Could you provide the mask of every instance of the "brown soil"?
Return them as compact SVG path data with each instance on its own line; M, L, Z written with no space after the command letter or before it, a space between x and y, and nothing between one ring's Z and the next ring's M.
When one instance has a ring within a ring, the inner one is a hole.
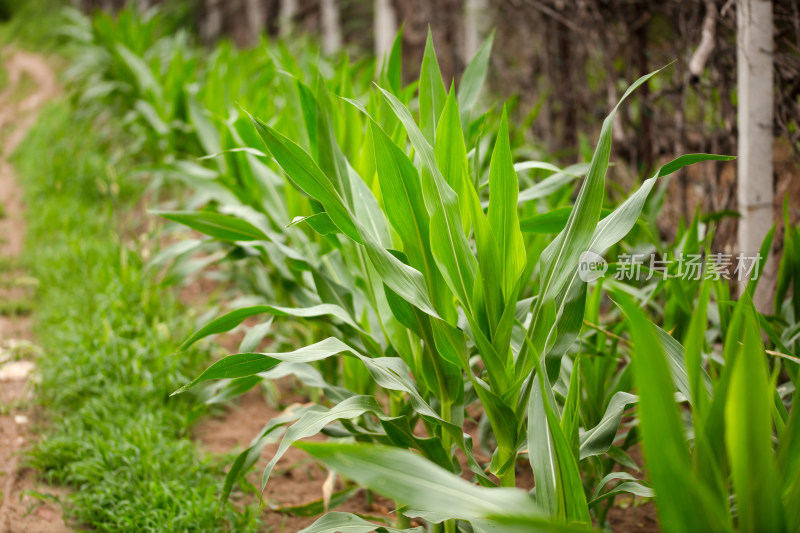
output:
M32 339L29 317L16 314L12 316L0 315L0 473L0 533L45 532L64 532L69 530L63 520L59 500L64 494L64 490L38 485L33 471L22 466L21 455L35 436L29 428L38 416L30 405L30 376L35 375L35 365L30 361L31 351L18 349ZM13 266L23 247L25 228L23 195L8 159L36 119L37 110L58 91L53 71L41 57L21 51L11 51L5 63L8 74L8 86L0 96L0 130L4 139L0 162L0 201L5 215L0 219L0 256L7 268L0 272L0 301L7 302L24 297L26 291L21 291L17 282L25 274ZM33 80L34 88L17 101L13 99L23 79Z
M318 517L303 517L281 512L281 508L299 506L322 498L324 484L328 475L327 470L313 461L303 452L291 447L277 465L263 494L262 519L270 532L296 532L314 522ZM220 454L243 451L270 419L280 415L282 410L268 405L259 389L254 389L242 396L236 404L229 406L223 415L203 421L195 427L194 434L202 449L209 453ZM375 494L370 504L363 490L335 510L385 518L390 517L393 503ZM248 481L256 487L260 487L263 470L277 450L278 444L271 444L265 447L261 457L248 476ZM287 381L281 381L278 387L289 394L281 394L281 398L289 405L303 402L308 400L291 394ZM235 490L231 497L233 502L253 501L258 495L246 495L241 491ZM344 488L337 482L336 490ZM310 440L325 438L318 436Z
M614 501L614 506L608 511L607 520L613 532L618 533L657 533L661 530L658 525L657 513L654 501L629 494L617 496ZM641 446L637 444L627 450L628 455L641 467L644 463ZM643 471L635 471L618 465L615 469L626 471L640 479L645 475Z
M260 388L253 389L225 408L222 414L202 421L194 428L194 438L206 453L221 455L244 450L269 420L282 414L283 410L292 406L309 401L295 391L290 381L285 379L278 382L282 404L276 408L268 404ZM323 486L328 474L325 468L315 463L301 450L290 448L277 465L263 494L262 519L270 532L295 532L311 524L317 517L302 517L283 512L282 508L297 506L320 499L323 494ZM655 533L659 531L656 509L653 501L630 495L616 496L614 507L608 513L607 519L613 533ZM373 501L369 503L363 490L335 510L392 519L393 502L374 494ZM260 487L263 470L276 451L278 444L272 444L265 447L261 457L248 476L248 481L255 487ZM534 486L533 475L528 462L522 461L517 466L516 486L529 492ZM476 422L467 419L464 430L473 437L476 459L487 464L490 458L481 451L479 434ZM235 503L253 502L258 496L235 489L230 500ZM641 450L638 445L627 451L638 465L643 465ZM465 458L460 456L465 477L470 477ZM642 478L642 473L622 468L638 477ZM323 440L323 436L318 435L309 440ZM224 345L230 339L219 339ZM338 483L335 490L339 490L343 487ZM472 414L479 419L479 411Z

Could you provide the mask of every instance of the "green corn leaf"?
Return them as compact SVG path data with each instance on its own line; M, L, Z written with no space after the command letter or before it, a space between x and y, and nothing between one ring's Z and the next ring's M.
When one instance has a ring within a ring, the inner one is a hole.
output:
M486 79L487 75L489 61L494 38L494 31L492 31L475 55L470 61L465 70L460 82L458 90L458 101L462 114L469 114L477 100Z
M269 238L263 231L246 221L236 217L223 215L218 213L202 211L193 212L177 211L172 212L156 211L155 213L167 219L182 224L219 240L234 241L246 241L269 240Z
M739 519L739 527L745 532L770 531L785 531L785 522L780 487L781 487L772 449L771 395L770 384L765 365L764 350L753 309L745 317L741 352L733 363L732 373L725 406L725 442L729 457Z
M296 217L286 226L289 227L304 223L308 224L312 229L321 235L330 235L340 233L342 232L333 222L327 213L324 212L302 217Z
M774 300L774 311L779 317L782 313L782 307L789 293L789 286L795 287L791 294L792 309L796 320L800 317L800 290L796 290L800 285L800 228L792 226L789 214L789 194L786 195L783 209L784 229L783 250L778 267Z
M383 282L404 299L432 317L439 317L428 296L423 275L417 270L407 265L370 238L365 241L365 248L372 263Z
M239 353L246 353L256 351L266 335L268 334L271 328L273 320L271 316L269 319L248 329L244 337L240 343L238 349Z
M234 310L210 322L198 330L182 343L180 349L184 350L199 340L208 336L229 331L237 326L250 317L268 313L277 316L290 316L302 318L314 318L329 315L357 329L360 329L346 310L335 304L322 304L304 308L291 308L267 305L257 305Z
M395 95L399 95L402 88L402 63L403 51L402 47L403 37L403 26L401 26L396 35L385 65L382 74L382 79L386 81L387 85Z
M511 293L526 264L526 254L517 212L518 180L514 167L509 143L507 114L504 108L498 134L490 164L490 197L488 219L500 251L502 286L506 301L512 300L516 301L516 295Z
M409 418L405 416L399 416L397 417L380 417L380 421L381 425L394 446L401 448L417 449L427 458L442 467L449 470L452 469L452 460L450 452L444 449L441 439L437 437L420 437L415 435L409 423Z
M452 87L448 96L437 127L434 151L436 162L446 182L457 194L460 215L464 232L468 234L470 223L470 204L469 195L472 191L472 184L469 178L468 159L459 114L458 105Z
M520 227L521 231L526 233L547 234L556 234L563 230L572 211L572 207L565 206L542 213L526 217L520 220Z
M637 396L622 391L618 391L613 395L600 422L592 428L584 432L580 437L580 459L605 453L609 450L614 440L625 410L631 405L638 401Z
M295 80L295 85L297 89L299 97L299 101L308 139L309 152L312 154L318 153L318 139L319 135L318 131L316 99L312 90L305 84L299 80Z
M695 154L688 154L680 156L671 162L661 167L657 175L659 177L666 176L675 172L686 166L699 162L711 160L722 161L735 160L736 156L719 155L713 154L697 153Z
M532 388L527 408L528 414L528 447L531 466L535 476L537 503L547 510L549 514L569 523L574 522L590 525L591 521L587 502L577 463L572 447L561 428L561 421L553 408L556 404L552 389L537 355L534 359L537 374L532 377Z
M369 522L354 514L339 512L329 512L317 520L311 525L299 531L298 533L370 533L374 531L390 533L425 533L424 528L420 527L405 529L399 529Z
M691 154L678 158L660 169L653 178L646 180L641 187L606 217L599 221L587 249L599 255L618 242L630 231L637 220L647 198L658 178L667 175L667 171L672 172L691 164L708 160L729 160L731 156L719 156L711 154ZM548 359L553 360L560 357L572 343L579 333L582 322L585 298L578 290L583 284L576 269L567 285L566 294L558 296L556 320L551 328L545 343ZM681 345L659 327L658 332L669 361L677 385L690 401L688 381ZM702 374L707 387L710 387L708 375L703 370ZM554 345L550 346L550 339L555 339Z
M405 128L423 164L423 171L421 175L424 199L431 218L431 249L438 266L448 285L458 299L467 310L471 312L471 297L477 264L463 230L458 197L454 190L449 186L438 168L432 146L425 138L408 110L399 100L388 92L379 88L381 93Z
M201 382L214 379L233 378L245 377L266 371L278 365L281 361L298 362L311 362L321 360L342 353L357 354L352 348L336 338L331 337L314 344L290 352L276 353L246 353L229 355L212 365L191 382L172 393L173 396L189 390Z
M352 191L353 212L358 223L364 241L374 241L383 248L391 248L391 239L386 217L374 195L364 180L348 165L349 178ZM368 234L364 235L364 228Z
M559 523L548 517L539 517L531 515L525 516L492 515L490 520L472 520L471 523L475 533L584 533L596 531L593 527L576 523Z
M668 379L669 370L653 327L636 304L621 293L617 298L626 314L635 345L634 374L639 397L639 419L645 455L656 494L656 503L663 530L667 532L699 530L708 531L724 531L728 528L726 510L719 507L706 487L697 482L693 475L683 429L674 397L672 380Z
M533 335L542 343L533 345L540 354L546 354L555 329L555 320L552 325L544 323L541 314L545 306L559 295L567 281L576 278L579 256L587 250L598 223L603 201L605 177L609 162L611 145L613 120L617 110L628 95L658 72L658 70L640 78L631 85L604 121L597 146L593 155L590 167L575 204L564 228L540 255L540 282L539 295L527 333L529 338ZM518 375L527 375L533 367L532 355L526 342L517 361ZM545 333L536 335L537 329Z
M503 296L502 277L496 274L502 272L500 254L500 250L487 218L480 205L477 195L473 189L469 197L479 269L475 281L473 296L476 320L480 318L482 312L486 314L485 320L488 326L487 335L492 335L496 330L501 319L505 304Z
M787 424L779 444L777 456L778 470L781 474L782 499L786 513L786 520L789 531L798 531L800 527L800 506L795 504L800 498L800 404L793 403Z
M419 91L420 127L428 142L433 145L438 120L444 107L447 94L443 81L436 56L431 32L429 27L421 68L418 91Z
M631 85L604 121L597 146L592 159L591 165L565 228L544 252L542 256L543 270L540 295L543 300L554 298L560 291L566 280L572 276L580 254L586 250L597 225L602 205L605 177L609 162L613 119L619 107L629 94L660 71L655 71L640 78Z
M581 379L580 375L581 361L580 353L578 353L574 359L573 366L571 373L567 398L563 410L561 421L561 428L573 454L576 459L580 459L579 450L580 399L581 391Z
M314 500L295 505L280 505L273 510L276 512L304 517L315 517L326 513L327 509L333 509L346 502L361 490L359 486L350 486L344 489L331 493L328 499L324 498L318 498Z
M438 316L429 299L422 274L415 269L405 264L388 252L377 239L381 237L362 224L357 225L345 204L330 182L308 154L292 141L281 135L260 120L255 119L256 127L275 158L295 184L322 204L333 222L344 233L356 242L364 245L372 263L384 282L406 300L432 316Z
M296 186L321 203L333 222L345 234L358 243L362 243L362 239L344 202L331 181L322 171L308 154L293 142L270 127L258 118L253 120L261 137L277 162Z
M123 44L119 42L115 45L114 50L132 74L138 89L143 96L151 96L154 102L158 104L163 103L163 88L162 84L158 82L154 74L146 62Z
M644 485L632 475L626 472L611 472L602 479L597 485L590 502L588 506L593 507L598 503L610 497L623 493L630 493L644 497L651 498L655 495L652 489ZM611 481L623 481L623 483L618 484L610 490L602 493L602 489Z
M767 260L769 258L776 227L774 223L773 225L767 233L762 241L759 251L759 255L762 259L756 266L751 273L745 290L749 295L751 299L753 298L762 274L766 266Z
M371 126L376 166L387 216L392 226L400 237L410 264L425 274L435 302L440 309L446 309L447 298L453 299L448 292L442 292L444 283L435 265L430 246L430 218L425 207L420 180L416 169L402 150L373 122Z
M723 345L723 357L725 362L720 375L713 384L713 394L704 423L707 438L712 451L711 455L715 458L719 465L719 470L724 472L727 468L727 464L725 460L725 409L735 361L741 352L740 341L748 311L747 307L753 302L746 291L736 304L733 311Z
M691 319L690 325L684 341L684 357L690 388L692 394L693 414L696 429L700 429L697 425L703 425L701 421L705 418L710 399L709 391L703 378L703 364L702 355L705 344L705 333L707 326L707 311L710 295L710 283L703 283L700 296Z
M316 159L323 173L330 178L347 205L354 210L357 206L353 200L351 180L347 161L337 141L332 115L332 103L324 80L321 74L317 72L316 81L316 112L318 141Z
M190 95L187 99L187 109L190 122L194 128L201 145L206 154L220 154L223 150L220 140L220 135L218 131L198 102L194 95Z
M327 399L333 402L339 402L356 394L351 391L337 385L333 385L324 379L320 371L309 363L296 363L284 361L279 365L265 372L258 374L265 380L275 380L283 378L287 376L294 376L301 382L308 387L318 389L324 392Z
M527 202L548 196L574 181L578 177L585 175L590 168L590 164L586 163L579 163L566 168L539 182L526 189L520 191L517 202L521 205ZM520 172L524 163L519 163L515 165L515 171Z
M466 519L487 518L493 515L524 516L540 516L537 507L523 490L495 488L489 489L476 486L414 453L405 450L373 445L359 444L303 442L295 445L338 472L386 496L420 511L427 511L452 518Z
M227 356L211 366L193 381L172 393L172 395L180 394L192 388L201 382L213 379L227 379L244 377L253 375L270 369L279 364L281 360L259 353L244 353Z
M348 420L356 418L368 412L378 415L383 415L383 411L373 396L353 396L329 409L319 406L313 406L308 410L292 425L286 431L274 455L265 468L262 478L262 492L266 486L274 468L292 444L300 440L317 434L327 425L338 420Z
M494 434L498 447L492 458L490 469L492 473L500 477L510 468L515 468L517 445L517 418L513 410L503 402L501 398L490 390L486 385L477 378L473 378L474 389L480 399L482 404L494 430Z

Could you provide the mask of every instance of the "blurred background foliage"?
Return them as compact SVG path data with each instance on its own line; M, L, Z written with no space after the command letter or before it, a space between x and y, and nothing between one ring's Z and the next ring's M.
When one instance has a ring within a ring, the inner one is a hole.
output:
M377 9L390 9L396 26L403 26L403 60L406 65L420 64L428 26L432 30L444 79L458 79L480 40L494 27L496 34L488 82L498 96L512 99L513 111L529 144L554 157L564 165L586 159L599 123L628 81L672 62L669 69L635 95L634 101L619 113L614 130L616 157L628 164L618 167L613 179L625 190L672 154L690 152L737 154L736 107L736 21L734 0L378 0L133 0L74 0L74 5L88 14L97 10L114 12L131 3L143 11L158 5L174 26L188 30L194 39L207 45L224 38L241 47L257 46L262 37L294 39L301 33L326 39L325 4L334 6L338 19L336 43L356 57L366 57L380 46L375 20ZM775 220L780 220L783 197L800 197L800 180L796 179L800 137L800 5L794 0L774 1L775 44ZM659 225L663 238L672 239L679 218L689 219L697 206L710 213L736 209L736 166L731 163L678 173L670 188ZM721 222L716 236L721 247L735 248L736 218L729 218ZM1 0L0 17L10 12L15 3ZM403 71L406 83L416 74L412 68Z

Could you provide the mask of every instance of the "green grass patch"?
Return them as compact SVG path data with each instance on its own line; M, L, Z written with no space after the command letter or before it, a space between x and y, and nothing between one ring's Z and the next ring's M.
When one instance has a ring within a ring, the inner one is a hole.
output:
M52 30L58 27L62 19L61 14L62 8L70 4L65 0L0 0L0 43L7 44L13 41L25 48L40 51L50 51L56 47L58 33Z
M33 308L32 302L25 298L20 299L13 299L0 301L0 316L24 316L30 314Z
M200 458L187 431L196 409L192 398L169 398L169 394L190 379L205 363L209 354L196 350L176 354L176 343L192 326L175 295L146 274L135 243L121 239L123 214L135 201L139 191L126 179L119 194L100 186L111 172L121 173L132 164L124 155L126 141L113 124L97 124L75 112L65 100L49 105L15 157L30 207L25 264L29 274L39 280L34 317L36 335L43 352L38 362L43 376L37 394L49 421L29 460L51 482L73 487L66 514L83 526L102 531L245 531L257 529L257 515L247 508L241 515L229 507L218 513L219 492L225 461Z

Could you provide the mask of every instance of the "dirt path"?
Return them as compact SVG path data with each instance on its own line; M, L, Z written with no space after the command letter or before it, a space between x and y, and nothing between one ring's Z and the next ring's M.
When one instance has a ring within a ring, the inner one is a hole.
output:
M38 349L33 345L27 303L31 287L35 286L20 267L17 260L22 251L25 232L25 211L22 189L16 179L9 157L24 138L44 103L55 95L58 89L54 73L45 60L38 55L13 50L2 55L8 75L8 85L0 95L0 137L3 146L0 152L0 533L68 532L62 518L60 506L56 503L63 490L37 485L33 472L21 465L21 452L27 448L33 436L29 426L36 416L30 404L31 378L35 369L34 358ZM15 101L15 95L19 95L27 83L33 87Z

